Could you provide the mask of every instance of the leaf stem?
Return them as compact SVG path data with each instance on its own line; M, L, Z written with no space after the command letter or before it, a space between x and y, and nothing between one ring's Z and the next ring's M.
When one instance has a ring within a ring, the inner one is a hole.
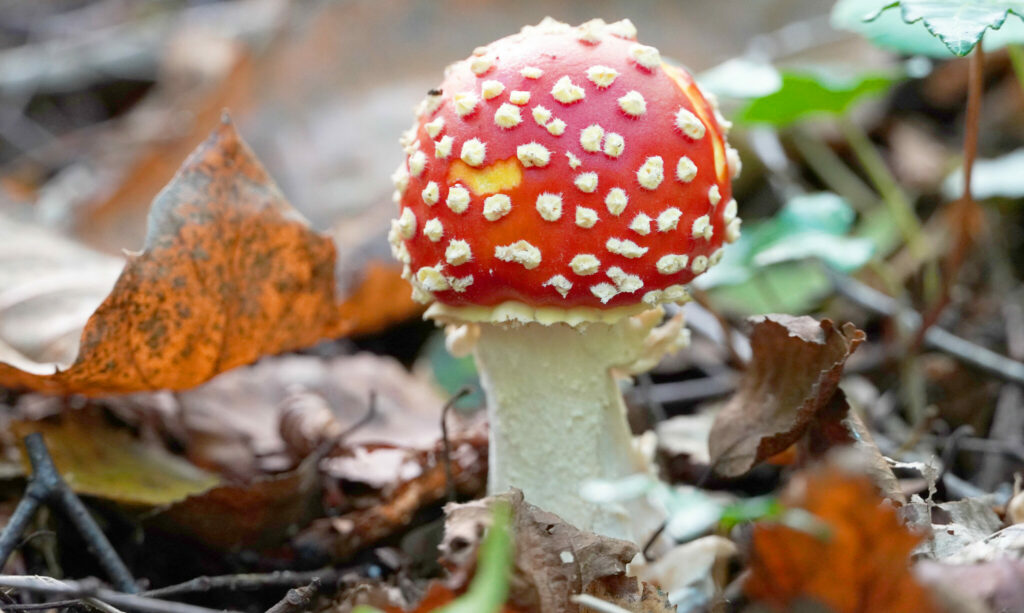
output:
M911 202L887 167L886 163L866 132L852 120L844 117L839 120L839 126L852 151L867 174L869 179L886 204L893 219L915 257L923 257L926 252L922 229Z
M983 93L984 69L984 53L980 39L974 52L970 57L970 65L968 89L968 97L965 124L965 133L963 149L964 165L964 188L962 196L965 202L973 201L971 188L973 167L977 152L981 101Z

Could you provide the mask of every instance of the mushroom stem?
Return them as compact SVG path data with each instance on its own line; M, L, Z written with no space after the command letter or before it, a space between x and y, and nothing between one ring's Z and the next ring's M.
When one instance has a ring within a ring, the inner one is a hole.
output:
M642 452L628 425L616 374L626 372L650 347L649 334L660 319L660 309L611 324L592 323L581 329L562 323L547 325L533 322L516 326L482 324L474 353L488 402L490 424L489 493L501 493L512 487L522 489L526 500L558 515L578 527L609 536L637 541L652 533L663 517L644 498L617 504L596 504L580 498L581 485L590 479L616 479L653 470L650 459Z

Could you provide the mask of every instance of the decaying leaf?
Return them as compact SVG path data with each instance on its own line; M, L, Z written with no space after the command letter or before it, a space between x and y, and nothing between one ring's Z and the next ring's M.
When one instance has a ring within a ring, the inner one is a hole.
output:
M456 581L472 572L477 547L490 520L490 505L495 500L507 501L513 509L512 531L515 547L515 561L508 604L518 609L533 611L561 611L574 613L583 610L573 600L573 596L584 592L618 604L632 611L658 611L671 609L642 608L655 601L655 591L632 578L625 577L626 564L637 554L637 547L632 543L582 531L566 523L558 517L525 502L520 491L514 490L505 494L460 505L449 505L446 509L447 518L444 539L441 546L442 561L450 570ZM662 597L660 602L667 607L667 601Z
M632 613L676 613L677 607L670 603L665 593L648 583L641 581L634 577L616 576L600 581L594 582L587 590L586 594L600 601L606 602ZM595 607L580 607L580 613L586 613Z
M788 610L802 601L823 605L835 613L930 613L938 611L929 592L917 582L910 570L910 553L921 539L901 523L895 510L883 502L868 478L848 473L832 465L823 465L797 475L784 492L783 502L790 507L803 509L817 518L805 530L781 523L759 523L754 526L750 556L750 574L744 586L745 593L754 601L781 610Z
M308 524L318 510L317 502L321 491L317 458L311 455L295 469L275 476L258 478L247 483L222 485L185 499L148 518L145 523L150 528L186 538L206 548L224 550L271 547L282 542L296 530Z
M941 561L958 554L971 544L983 541L1001 528L1002 522L993 510L984 502L974 499L951 501L935 504L915 496L910 503L900 508L900 515L905 522L930 537L921 542L913 553L916 559L924 558Z
M444 401L427 383L412 376L395 359L366 353L325 359L312 356L287 355L262 360L251 366L232 370L199 387L175 395L184 438L180 441L193 463L241 475L250 474L257 457L267 458L286 449L299 460L329 433L349 430L367 416L372 395L375 399L373 417L345 436L347 445L388 445L411 451L432 448L440 436L439 413ZM321 431L310 432L304 421L316 407L329 411L332 425ZM326 467L330 473L338 468L333 460L328 460Z
M153 203L143 252L131 255L114 288L86 325L77 359L69 368L45 374L56 366L39 364L31 372L0 363L0 384L56 393L102 394L158 389L187 389L223 371L266 355L307 346L347 330L335 305L334 242L312 231L289 204L227 120L202 144Z
M808 426L805 433L796 446L798 450L797 459L802 466L811 461L825 457L830 451L840 446L851 446L860 452L864 472L871 480L885 497L900 504L906 503L906 497L887 459L881 454L870 432L857 413L851 411L845 394L842 389L836 389L835 393L825 406L820 409Z
M129 507L149 507L171 504L208 490L221 482L219 476L196 467L158 445L140 440L126 428L116 426L95 408L73 411L65 411L55 418L37 421L20 421L12 423L12 430L19 439L33 432L41 432L57 468L74 492L119 503ZM29 470L26 457L24 463Z
M381 499L372 505L365 503L365 507L337 517L317 519L293 540L296 546L312 554L317 553L326 559L341 560L347 559L363 548L408 528L408 524L419 510L443 499L446 493L446 479L442 444L438 443L431 449L418 452L404 465L414 469L403 481L385 490ZM451 470L456 492L466 496L478 496L483 493L487 470L486 452L487 434L483 428L472 428L459 433L449 433L452 455ZM371 452L376 446L366 446Z
M827 407L836 391L846 360L866 336L850 323L838 330L828 319L819 322L807 316L769 315L750 319L754 325L751 337L753 356L736 393L717 415L710 434L709 447L712 462L717 472L725 476L737 476L747 471L757 463L784 450L802 437L816 415Z

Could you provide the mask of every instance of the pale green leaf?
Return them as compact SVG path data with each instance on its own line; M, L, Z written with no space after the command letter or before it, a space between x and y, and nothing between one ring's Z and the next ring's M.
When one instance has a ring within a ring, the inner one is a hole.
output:
M1024 18L1024 0L898 0L883 4L875 13L868 15L866 19L871 20L890 8L899 7L904 21L910 23L922 21L928 31L938 38L956 56L965 56L975 47L987 30L1000 30L1011 14ZM1022 42L1024 39L1018 38L1013 42Z
M766 124L785 126L807 117L819 115L834 116L842 115L866 97L882 95L901 78L901 74L885 72L853 72L835 66L782 71L782 86L772 93L752 100L735 118L738 122L752 124Z

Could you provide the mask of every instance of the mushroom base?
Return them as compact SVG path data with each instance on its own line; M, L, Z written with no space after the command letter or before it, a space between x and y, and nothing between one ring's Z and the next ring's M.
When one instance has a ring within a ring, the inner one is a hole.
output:
M496 494L514 487L522 490L526 500L558 515L578 527L609 536L640 542L655 531L664 516L644 498L622 503L596 504L581 499L580 487L590 479L616 479L639 473L653 473L650 457L641 450L628 425L617 377L651 356L653 329L662 318L660 308L611 324L593 322L580 329L563 323L551 325L531 323L516 326L481 324L474 351L487 400L490 422L489 475L488 490ZM681 319L674 328L681 330Z

